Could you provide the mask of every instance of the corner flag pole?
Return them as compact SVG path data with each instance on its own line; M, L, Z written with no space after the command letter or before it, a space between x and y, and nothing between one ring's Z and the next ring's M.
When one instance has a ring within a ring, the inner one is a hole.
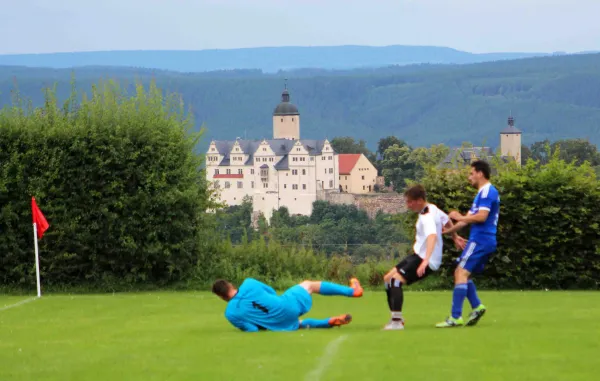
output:
M35 198L36 197L32 197L32 211L34 238L35 253L36 267L37 289L37 294L38 298L41 297L40 270L39 253L38 244L38 240L41 239L44 233L50 226L47 221L43 214L37 205Z
M38 243L37 234L37 225L34 221L33 225L34 239L35 253L36 269L37 291L37 298L41 297L41 291L40 276L39 255Z

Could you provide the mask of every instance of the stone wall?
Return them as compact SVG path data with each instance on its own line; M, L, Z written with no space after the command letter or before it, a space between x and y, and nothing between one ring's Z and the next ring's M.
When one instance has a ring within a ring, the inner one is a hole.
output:
M339 204L354 205L359 209L366 211L370 218L374 218L379 210L383 211L384 213L391 214L403 213L407 210L403 196L397 193L388 193L356 194L333 192L324 192L318 195L319 200L327 201L333 204Z

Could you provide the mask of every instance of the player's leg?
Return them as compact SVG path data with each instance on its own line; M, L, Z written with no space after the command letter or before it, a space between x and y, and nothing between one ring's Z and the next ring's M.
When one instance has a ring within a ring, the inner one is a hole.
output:
M384 326L384 330L400 330L404 329L404 320L402 315L403 299L403 290L402 286L407 283L405 278L399 273L396 267L394 267L389 272L384 275L384 279L388 301L388 305L391 317L389 322Z
M346 314L338 316L322 319L304 319L299 321L299 325L300 329L321 328L330 328L338 326L349 324L352 320L352 316L349 314Z
M403 329L405 321L402 315L403 301L404 301L403 288L404 285L409 285L428 276L432 271L428 268L424 276L420 278L417 274L417 269L423 260L417 255L413 254L405 258L392 269L384 276L384 281L386 285L386 291L388 295L388 305L390 309L391 320L383 329L390 330L396 330Z
M460 258L454 273L455 283L453 292L451 314L446 320L435 325L439 328L445 328L463 326L464 322L462 316L464 300L469 294L469 279L474 270L481 268L483 263L486 259L486 250L477 243L471 240L465 248ZM476 303L476 297L478 300L476 293L470 293L474 303ZM473 282L472 291L475 291Z
M350 281L350 287L330 282L322 281L312 281L306 280L299 284L312 295L314 293L326 296L336 296L359 297L363 296L363 290L358 279L352 278Z
M474 282L472 278L470 278L467 283L468 287L467 294L467 298L472 308L472 311L467 319L466 326L472 326L476 325L483 316L487 310L485 306L481 301L477 294L476 287ZM479 262L476 267L473 268L472 274L478 274L482 272L489 258L493 253L495 251L495 247L490 247L484 254Z

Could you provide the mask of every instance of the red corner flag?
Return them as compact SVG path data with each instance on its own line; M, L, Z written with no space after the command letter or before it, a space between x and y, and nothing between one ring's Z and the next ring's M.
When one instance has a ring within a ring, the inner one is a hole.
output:
M44 233L49 227L48 223L41 211L37 205L34 197L32 197L32 209L33 223L36 223L38 239L41 239Z

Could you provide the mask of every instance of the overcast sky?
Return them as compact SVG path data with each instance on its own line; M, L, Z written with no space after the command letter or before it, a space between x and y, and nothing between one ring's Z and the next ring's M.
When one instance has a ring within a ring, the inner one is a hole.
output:
M0 54L109 50L183 49L188 50L269 46L301 46L354 44L379 46L396 44L445 46L472 52L503 52L507 51L538 52L600 50L600 0L1 0L0 15Z

